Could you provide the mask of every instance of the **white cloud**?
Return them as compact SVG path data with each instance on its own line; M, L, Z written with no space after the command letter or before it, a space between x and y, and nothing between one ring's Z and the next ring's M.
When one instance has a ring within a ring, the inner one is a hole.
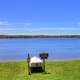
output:
M15 28L0 28L0 31L6 31L17 30Z
M36 32L41 31L75 31L80 30L79 26L78 28L74 27L76 28L67 27L63 27L65 28L61 27L33 27L35 28L29 26L32 26L32 23L28 22L24 23L10 23L7 21L0 21L0 32L1 30L4 31L38 31ZM79 25L80 23L80 22L78 23ZM2 27L1 28L1 26L2 26ZM4 27L3 28L3 26L4 26ZM7 27L6 28L6 26L7 26ZM26 26L27 26L27 27L26 28Z
M8 21L0 21L0 26L6 26L11 25Z
M31 26L33 24L31 23L24 23L25 26Z
M51 27L53 28L47 27L43 28L40 28L40 30L80 30L80 28L65 28L61 27L55 28Z
M0 30L7 31L11 31L9 30L14 31L76 31L80 30L80 28L76 29L78 28L47 28L49 27L41 28L42 27L38 28L32 28L26 27L28 28L22 27L24 28L20 28L12 27L14 28L9 28L5 27L7 28L0 28Z
M7 21L0 21L0 26L10 26L8 25L15 26L31 26L33 24L29 22L23 23L25 22L19 23L11 23Z

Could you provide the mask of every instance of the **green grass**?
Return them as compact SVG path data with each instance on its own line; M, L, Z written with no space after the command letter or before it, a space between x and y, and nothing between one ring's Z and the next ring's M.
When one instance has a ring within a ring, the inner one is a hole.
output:
M29 80L30 77L31 79L32 80L80 80L80 61L78 60L74 61L68 61L56 62L52 61L50 62L46 62L46 73L34 73L30 76L28 76L27 63L26 61L14 62L0 62L0 80Z

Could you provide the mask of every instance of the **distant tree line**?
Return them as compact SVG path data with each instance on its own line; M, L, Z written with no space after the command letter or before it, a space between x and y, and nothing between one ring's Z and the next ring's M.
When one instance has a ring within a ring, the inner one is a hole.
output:
M0 38L80 38L80 35L0 35Z

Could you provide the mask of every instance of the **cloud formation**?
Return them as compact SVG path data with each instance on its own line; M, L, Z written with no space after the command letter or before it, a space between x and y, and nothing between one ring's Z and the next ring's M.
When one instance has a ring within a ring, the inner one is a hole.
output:
M31 27L24 28L26 27L18 28L14 27L10 28L6 27L8 28L0 28L0 30L7 31L11 31L9 30L14 31L74 31L78 30L79 32L80 28L76 29L78 28L47 28L49 27L45 28L47 27L43 28L39 27L41 28L29 28Z
M28 33L32 34L30 33L35 34L40 34L44 33L45 35L45 33L50 34L54 34L55 33L56 34L61 33L65 34L66 32L66 34L71 33L75 33L73 34L78 33L79 35L80 31L80 30L79 26L78 28L74 27L45 27L47 26L41 27L33 27L32 23L27 22L25 23L26 22L22 23L10 23L6 21L0 21L0 34L5 34L3 33L7 34L6 33L12 34L16 33L14 34L19 34L17 33L21 34L25 33L26 34L30 34Z
M0 21L0 26L6 26L11 25L8 21Z
M31 23L22 23L26 26L31 26L33 24Z

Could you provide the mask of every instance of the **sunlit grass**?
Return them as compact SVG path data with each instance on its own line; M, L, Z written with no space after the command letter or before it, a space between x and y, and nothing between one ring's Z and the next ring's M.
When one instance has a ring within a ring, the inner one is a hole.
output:
M14 62L0 62L0 80L29 80L30 77L31 79L32 80L80 80L80 61L78 60L74 61L61 61L63 62L56 61L58 62L52 61L46 62L46 72L44 73L34 73L30 76L28 76L27 63L26 61Z

